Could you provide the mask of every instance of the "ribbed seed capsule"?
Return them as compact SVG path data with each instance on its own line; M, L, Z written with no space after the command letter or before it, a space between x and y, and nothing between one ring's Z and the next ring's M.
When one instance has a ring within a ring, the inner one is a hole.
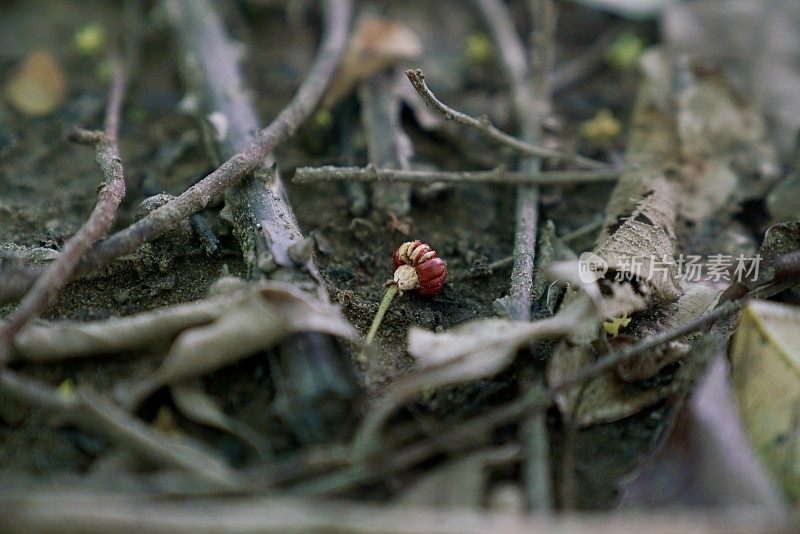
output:
M427 244L417 240L403 243L392 256L394 275L394 283L398 285L401 291L410 290L416 290L421 296L432 296L440 292L443 287L447 272L446 262L440 258L436 257L437 253ZM416 278L406 269L402 269L398 272L399 267L406 265L414 268Z
M436 257L436 252L428 245L416 240L401 244L392 256L393 270L393 279L386 283L387 289L381 302L365 339L364 347L359 354L358 359L363 362L368 361L368 349L374 341L377 332L388 308L395 296L406 291L416 291L420 296L430 297L440 292L444 286L447 273L446 262L440 258Z

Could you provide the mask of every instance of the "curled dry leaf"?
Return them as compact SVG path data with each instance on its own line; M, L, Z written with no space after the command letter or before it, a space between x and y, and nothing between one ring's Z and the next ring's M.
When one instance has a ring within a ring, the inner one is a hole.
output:
M244 292L233 292L186 304L177 305L126 317L89 322L63 321L56 322L42 321L31 322L16 335L12 349L11 360L42 363L61 361L67 359L157 347L170 341L183 330L212 322L226 311L228 307L245 296ZM145 337L141 332L148 332Z
M64 100L66 93L66 82L65 75L55 59L48 51L36 51L27 56L21 65L9 78L4 85L4 94L9 103L18 111L26 116L37 117L46 115L53 112Z
M457 459L451 460L423 475L397 498L396 502L405 506L460 508L479 508L483 503L491 472L489 468L494 464L507 462L519 457L519 447L508 445L495 448L476 451Z
M606 373L585 384L556 395L555 402L563 417L579 427L614 421L627 417L661 400L674 389L670 384L652 387L624 382L612 373ZM567 379L596 360L592 346L584 345L571 346L562 342L554 350L548 363L547 372L547 380L549 384L555 384Z
M230 433L252 448L263 460L267 456L269 449L268 443L258 433L243 422L235 419L225 414L212 398L203 389L198 380L175 383L170 388L172 398L180 412L192 421Z
M135 405L162 386L206 374L261 351L274 347L290 334L301 332L320 332L350 339L355 336L354 330L335 307L321 303L305 293L288 284L272 282L255 286L245 296L228 307L222 314L209 324L187 330L177 337L160 368L147 380L134 389L129 401Z
M732 342L730 354L734 389L744 424L756 451L790 500L795 503L800 502L800 308L766 301L756 301L749 304L743 311Z
M645 353L618 369L617 373L606 373L588 382L583 388L577 387L556 395L556 403L564 418L581 427L618 420L634 414L654 404L676 390L677 384L658 384L654 386L642 384L641 380L653 377L665 366L684 356L688 345L696 335L688 335L658 350ZM666 304L647 321L638 321L634 331L637 336L629 338L632 342L682 325L712 310L721 291L700 285L696 285L688 288L677 302ZM548 362L546 373L548 384L560 383L595 361L596 355L593 346L588 343L576 343L562 341L554 350Z
M438 334L417 328L409 329L408 352L419 362L419 368L390 385L363 421L356 438L356 454L361 455L371 452L371 448L377 445L378 434L386 419L399 407L416 398L424 391L468 382L492 376L506 368L520 348L534 340L571 334L587 321L596 321L596 313L589 299L575 299L550 318L532 322L491 319L470 322L446 332Z
M652 190L654 181L663 180L665 169L678 167L679 145L672 120L671 79L671 67L662 50L650 49L642 56L641 67L643 78L637 93L630 125L625 158L625 171L620 177L608 202L602 229L596 242L601 243L613 233L623 221L635 211L645 196Z
M323 106L330 107L350 92L358 82L369 78L392 65L417 58L422 54L423 45L416 33L403 23L372 17L364 17L358 22L338 71L324 100Z
M778 171L777 157L773 148L765 142L765 126L762 117L739 96L722 73L693 62L679 64L679 77L690 80L674 98L677 115L675 120L682 158L682 190L680 205L681 215L696 223L730 215L740 202L752 198L761 198Z
M632 212L618 219L611 234L595 247L594 253L605 261L608 267L606 278L613 279L619 274L627 280L634 280L638 282L637 287L649 304L677 299L681 292L677 279L677 269L674 257L676 245L674 227L676 215L675 206L677 191L673 184L663 179L650 180L650 189L644 193L638 204Z

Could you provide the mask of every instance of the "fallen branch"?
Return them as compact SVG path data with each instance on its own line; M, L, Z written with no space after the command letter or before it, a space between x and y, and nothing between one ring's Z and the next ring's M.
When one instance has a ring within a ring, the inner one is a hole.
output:
M548 158L559 160L590 168L608 168L605 163L578 155L566 154L560 151L546 148L517 138L502 131L493 125L486 116L476 118L454 109L441 102L426 85L424 72L420 69L411 69L406 71L406 75L414 88L426 104L440 112L446 120L451 120L475 129L494 141L509 147L524 155Z
M229 34L213 4L205 0L164 0L169 17L183 52L184 78L190 89L200 97L202 119L211 118L207 131L211 138L207 144L218 155L228 157L240 150L248 151L253 134L260 129L257 109L239 66L240 46ZM267 278L298 283L316 289L320 300L327 301L328 295L317 269L313 252L302 235L294 211L288 201L272 150L276 143L258 147L264 154L255 162L254 174L246 176L225 191L225 199L251 280ZM349 405L358 388L349 379L351 360L339 347L332 336L312 329L286 338L278 349L279 356L270 362L278 394L286 399L279 403L282 417L303 441L328 439L321 416L309 413L308 406L318 406L322 398L331 405ZM323 94L347 37L351 7L349 0L323 1L325 28L322 49L309 76L290 105L275 121L287 116L287 124L281 132L291 133L314 109ZM161 383L153 376L139 391L141 395L154 391Z
M381 168L389 167L407 170L412 152L411 143L402 128L400 117L401 108L396 86L401 79L396 75L401 74L393 68L388 71L376 74L361 83L359 94L361 106L361 121L366 141L369 160L374 166ZM372 204L373 208L391 212L399 216L407 215L411 208L411 186L407 184L383 182L372 188Z
M784 514L751 507L742 507L732 510L617 513L613 515L595 513L569 514L556 518L532 516L510 512L476 510L472 509L426 508L347 501L322 501L315 499L252 496L238 497L223 496L180 499L102 495L72 489L62 492L29 493L5 499L0 505L0 528L11 534L37 532L113 532L117 534L138 534L142 532L169 532L175 534L194 534L206 532L397 532L405 534L475 534L489 532L594 532L598 534L629 534L639 532L674 534L690 531L712 533L791 532L800 518L796 512Z
M477 5L484 18L498 50L511 90L515 113L519 119L525 141L532 143L539 141L541 134L541 121L549 104L548 79L554 41L554 16L552 3L542 0L535 1L536 12L532 13L534 29L532 37L534 44L529 69L523 44L518 39L512 18L505 5L498 0L477 0ZM516 230L513 253L514 257L508 302L511 318L519 320L530 320L535 254L537 238L539 193L536 186L520 186L517 193ZM552 510L552 481L545 414L535 413L521 421L520 432L525 443L525 459L523 475L528 503L532 510ZM537 157L531 157L521 162L523 170L539 171L542 163ZM528 390L537 389L540 384L523 381L523 387ZM583 164L597 164L592 160L573 158ZM420 72L419 87L426 88ZM528 152L532 156L543 155Z
M510 171L503 165L487 171L437 171L384 169L369 165L365 167L342 167L330 166L298 168L295 172L292 183L305 184L324 182L401 182L424 183L442 182L465 183L501 183L519 185L566 185L570 184L615 181L619 176L621 171L607 170L571 171Z
M127 82L126 68L121 59L114 56L112 60L114 72L109 97L103 132L96 131L76 130L72 136L77 142L96 145L96 161L105 179L98 192L98 200L88 219L67 242L58 258L46 267L17 308L8 318L0 329L0 368L6 363L9 355L9 348L16 333L31 319L37 316L55 301L66 285L81 260L96 242L108 233L116 217L117 209L125 194L125 183L118 145L119 120Z

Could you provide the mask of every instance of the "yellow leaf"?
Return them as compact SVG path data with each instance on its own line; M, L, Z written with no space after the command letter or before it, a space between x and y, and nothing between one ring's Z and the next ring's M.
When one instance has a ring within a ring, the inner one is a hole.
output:
M68 378L59 385L56 390L57 395L63 400L70 400L74 393L75 385L72 379Z
M597 144L603 144L611 141L620 135L622 128L620 121L616 119L611 111L607 109L602 109L591 119L582 123L580 127L580 133L583 138L592 143Z
M622 328L627 327L631 320L631 318L627 317L627 313L623 313L622 317L616 318L603 322L603 327L606 333L611 335L615 337L619 334L619 330Z
M606 60L611 66L620 70L631 70L636 67L644 49L645 44L643 39L634 33L626 32L617 38L605 52Z
M99 24L89 24L79 29L73 36L73 43L77 51L84 55L91 56L98 55L104 48L106 38L103 26Z
M731 347L732 381L743 422L757 453L789 498L796 503L800 501L800 307L765 301L751 302L743 311Z
M483 32L473 32L468 35L465 42L464 54L467 60L470 64L479 65L488 63L492 58L494 53L492 44L489 38Z

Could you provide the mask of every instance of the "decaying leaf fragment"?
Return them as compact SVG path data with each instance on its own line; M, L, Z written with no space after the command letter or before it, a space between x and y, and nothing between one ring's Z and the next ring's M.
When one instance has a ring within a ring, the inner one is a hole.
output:
M619 218L613 232L595 247L594 253L605 261L608 266L607 279L633 282L649 304L675 300L682 293L677 280L677 268L674 259L676 246L674 228L676 214L675 207L677 192L674 186L666 180L659 178L650 182L650 189L644 193L639 203L629 215Z
M722 73L694 62L678 63L676 77L688 79L675 97L676 124L682 159L681 170L683 177L680 210L683 217L696 223L722 218L728 219L740 202L752 198L761 198L779 171L775 150L765 142L765 124L759 113L739 96Z
M616 373L610 372L589 381L583 388L575 387L556 396L556 404L564 417L580 427L618 420L637 413L664 398L676 389L672 383L653 385L641 382L656 375L667 365L685 356L695 333L667 344L657 350L646 352L617 369ZM661 306L656 315L646 320L640 319L628 336L620 336L616 344L632 343L665 330L674 329L712 310L720 294L718 290L700 284L690 286L678 301ZM560 383L596 360L597 355L593 344L563 341L554 349L547 367L547 383L552 384Z
M495 463L501 463L518 456L519 452L515 446L506 446L477 451L446 463L425 474L398 497L397 502L405 506L476 508L482 505L490 474L489 467Z
M556 404L565 419L578 427L583 427L601 423L615 421L629 416L661 400L673 390L671 384L652 386L625 382L612 373L606 373L590 381L584 385L556 395ZM557 383L575 374L596 360L592 347L587 345L570 346L564 343L558 345L551 356L551 363L547 369L547 379L550 384Z
M244 297L244 292L231 292L194 302L167 307L134 315L89 322L67 321L32 321L15 336L11 354L12 360L43 363L102 354L109 354L140 349L152 349L168 343L183 330L212 322L226 311L230 305Z
M572 334L587 322L599 324L599 316L589 297L575 300L565 306L553 317L532 322L489 319L470 322L446 332L437 334L418 328L410 328L409 333L408 352L419 362L419 368L390 385L365 418L359 430L356 441L363 450L357 451L362 454L377 443L376 437L387 418L400 406L415 399L425 391L465 383L494 375L508 366L519 349L534 340Z
M757 453L790 500L796 503L800 501L800 311L799 307L764 301L756 301L749 304L743 311L731 345L730 354L734 389L744 424Z
M363 17L358 22L338 71L323 102L323 107L330 107L350 92L358 82L369 78L375 74L392 65L419 57L423 50L422 42L415 32L403 23L373 17Z
M337 308L320 302L291 285L272 282L256 286L211 323L184 331L176 339L162 365L151 377L137 387L131 396L131 404L135 405L157 389L167 384L176 383L208 373L256 353L273 347L289 335L298 332L321 332L345 338L353 338L355 333L352 327L341 315Z

